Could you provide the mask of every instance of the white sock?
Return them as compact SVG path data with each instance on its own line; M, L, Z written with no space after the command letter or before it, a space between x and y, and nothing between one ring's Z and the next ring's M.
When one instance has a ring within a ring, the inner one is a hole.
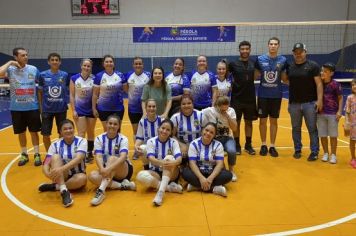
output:
M262 145L266 145L266 142L262 142Z
M165 192L165 191L170 179L168 176L162 176L162 179L159 187L159 191L161 191Z
M34 151L35 153L39 153L39 146L37 145L34 146Z
M270 147L275 147L275 144L272 144L271 142Z
M116 181L112 180L110 185L109 188L112 189L120 189L121 187L121 183L120 183Z
M103 179L99 187L99 189L103 191L104 192L109 184L110 183L110 179L108 178L104 178L106 179Z
M59 189L61 193L62 192L65 190L68 190L65 184L61 184L63 185L59 185Z
M21 147L21 153L23 153L27 154L27 147Z
M55 187L57 191L60 190L60 185L58 184L56 184Z

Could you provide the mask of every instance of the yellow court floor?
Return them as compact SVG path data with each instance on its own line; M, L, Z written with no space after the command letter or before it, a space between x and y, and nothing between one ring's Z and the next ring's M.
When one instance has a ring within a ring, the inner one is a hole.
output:
M91 207L89 203L94 194L95 188L90 182L86 188L73 193L74 205L67 209L62 207L59 192L39 193L37 188L40 183L47 181L41 172L41 167L34 167L32 159L25 167L17 167L18 143L10 128L0 130L1 147L0 152L1 184L2 190L0 194L0 235L38 235L118 235L130 234L143 235L200 235L258 235L262 234L281 235L334 235L351 236L356 235L356 169L352 169L349 164L348 138L342 136L341 125L338 152L338 163L334 165L318 161L310 163L306 159L309 153L308 147L309 141L305 126L303 128L303 140L304 146L302 159L297 160L292 157L293 151L289 114L287 112L287 100L283 101L277 140L277 149L281 156L277 158L256 156L250 156L245 153L238 157L237 166L238 182L227 184L228 198L223 198L215 195L198 192L185 192L181 194L167 193L162 206L158 208L151 205L155 193L144 189L141 185L137 184L137 191L107 191L105 200L99 207ZM122 131L131 141L133 137L127 114L125 114ZM254 125L253 144L259 152L260 141L257 121ZM134 160L134 176L141 168L141 164ZM102 133L101 124L97 122L97 134ZM95 168L95 163L87 167L87 173ZM132 152L133 142L130 146ZM43 145L40 150L44 152Z

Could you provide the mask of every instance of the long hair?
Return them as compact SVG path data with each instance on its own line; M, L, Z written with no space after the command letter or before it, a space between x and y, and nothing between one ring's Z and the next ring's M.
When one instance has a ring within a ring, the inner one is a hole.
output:
M161 70L162 74L162 78L161 82L162 86L163 94L165 97L167 92L166 89L167 83L164 77L164 69L160 66L158 67L154 67L151 72L151 76L149 81L148 84L150 87L153 86L154 83L153 76L154 71L157 69Z

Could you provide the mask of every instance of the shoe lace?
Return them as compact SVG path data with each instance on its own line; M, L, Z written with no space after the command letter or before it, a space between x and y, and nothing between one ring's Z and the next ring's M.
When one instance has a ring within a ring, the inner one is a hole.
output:
M23 154L21 154L20 159L20 161L27 161L28 158L27 155Z
M102 195L102 191L101 191L98 189L95 194L95 198L100 198Z

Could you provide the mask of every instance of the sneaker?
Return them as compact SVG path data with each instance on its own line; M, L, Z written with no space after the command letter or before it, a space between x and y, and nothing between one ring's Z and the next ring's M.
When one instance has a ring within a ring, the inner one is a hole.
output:
M213 189L213 193L224 197L227 197L227 192L225 187L221 185L217 186L216 185Z
M28 154L24 153L21 153L20 160L19 158L18 166L22 166L26 164L29 160Z
M350 164L353 168L356 168L356 159L351 159Z
M181 185L174 182L172 182L167 186L166 190L169 192L176 193L183 193L183 187Z
M105 194L102 190L98 188L96 191L94 198L91 201L91 205L96 206L102 203L105 198Z
M153 204L156 206L161 206L163 202L163 200L164 192L162 191L158 191L153 201Z
M294 158L296 159L300 159L301 157L301 151L299 150L297 151L295 151L293 155Z
M126 179L124 179L121 183L121 188L119 189L124 190L129 190L136 191L136 187L135 183Z
M232 176L231 182L232 180L232 182L236 182L237 181L237 177L235 173L232 171L231 170Z
M35 153L34 156L34 165L37 166L41 166L42 164L41 158L39 153Z
M324 153L322 159L320 159L324 162L327 162L329 159L328 153Z
M138 160L139 158L139 156L135 151L132 157L133 160Z
M330 158L329 163L334 164L338 163L337 162L337 158L335 154L332 154Z
M313 152L311 152L307 160L310 161L316 161L318 158L318 154Z
M41 192L56 191L56 183L50 183L52 184L44 183L40 185L39 185L38 189L40 193Z
M73 200L71 197L71 195L68 190L64 190L61 192L62 202L64 206L64 207L68 207L72 205L74 201Z
M262 145L260 149L259 155L260 154L262 156L266 156L268 152L268 149L266 145Z
M190 184L188 184L187 187L187 192L189 192L198 190L200 189Z
M94 157L92 153L93 152L88 152L85 159L85 163L90 164L92 164L94 159Z
M252 146L250 145L246 145L245 147L245 151L250 155L255 155L256 153Z
M270 147L268 153L269 151L269 154L273 157L278 157L279 155L275 147Z
M241 146L237 145L236 148L236 155L241 155Z

